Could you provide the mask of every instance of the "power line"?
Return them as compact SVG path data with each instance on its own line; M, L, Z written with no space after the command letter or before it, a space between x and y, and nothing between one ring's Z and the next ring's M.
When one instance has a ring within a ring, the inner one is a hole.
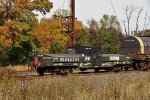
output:
M62 7L63 10L65 3L66 0L64 0Z
M114 12L114 13L117 18L117 15L113 4L111 0L110 1L110 3Z
M115 15L119 23L120 23L119 18L118 17L114 6L112 0L110 0L110 3L114 12ZM120 25L121 31L122 29Z

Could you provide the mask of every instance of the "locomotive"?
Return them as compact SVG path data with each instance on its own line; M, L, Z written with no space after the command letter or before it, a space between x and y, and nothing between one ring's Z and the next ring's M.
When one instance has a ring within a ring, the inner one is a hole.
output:
M124 55L114 54L102 54L102 49L101 47L87 46L72 46L74 47L69 47L67 50L67 54L50 54L34 55L30 57L28 61L28 65L34 67L39 75L44 75L44 74L46 71L52 74L57 73L57 74L59 73L63 74L72 73L74 69L78 69L82 71L84 71L88 69L94 69L96 73L97 72L100 70L113 71L127 70L131 64L130 65L130 60L128 56Z

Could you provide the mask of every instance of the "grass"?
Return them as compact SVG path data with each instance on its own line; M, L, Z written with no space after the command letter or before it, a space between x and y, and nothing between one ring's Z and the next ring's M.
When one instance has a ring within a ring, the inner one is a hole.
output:
M17 65L14 66L10 65L6 68L8 69L16 71L25 71L29 70L29 67L28 66L20 65L15 66Z
M28 76L20 77L16 77L14 71L13 71L9 69L1 69L0 72L4 73L0 75L0 100L149 100L150 98L150 77L137 79L131 76L119 74L111 75L103 75L105 76L99 75L95 75L81 76L77 75L59 76L52 76L34 77Z

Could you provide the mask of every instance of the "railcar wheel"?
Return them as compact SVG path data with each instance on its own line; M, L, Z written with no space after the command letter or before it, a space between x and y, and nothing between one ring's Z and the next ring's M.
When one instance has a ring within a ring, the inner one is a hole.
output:
M143 62L139 64L142 66L143 71L145 71L149 69L149 65L145 62Z
M122 67L119 65L115 66L114 65L113 70L114 72L118 72L122 70Z
M70 72L69 71L68 69L58 69L60 70L56 73L59 75L66 75Z
M123 68L124 71L128 71L129 70L129 66L128 65L124 65Z
M132 68L135 70L141 70L141 68L140 61L135 61L134 63L133 61Z

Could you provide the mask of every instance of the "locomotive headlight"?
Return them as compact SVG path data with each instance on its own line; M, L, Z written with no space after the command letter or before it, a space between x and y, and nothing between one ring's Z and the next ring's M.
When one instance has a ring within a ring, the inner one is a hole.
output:
M90 57L85 57L85 61L90 61Z

